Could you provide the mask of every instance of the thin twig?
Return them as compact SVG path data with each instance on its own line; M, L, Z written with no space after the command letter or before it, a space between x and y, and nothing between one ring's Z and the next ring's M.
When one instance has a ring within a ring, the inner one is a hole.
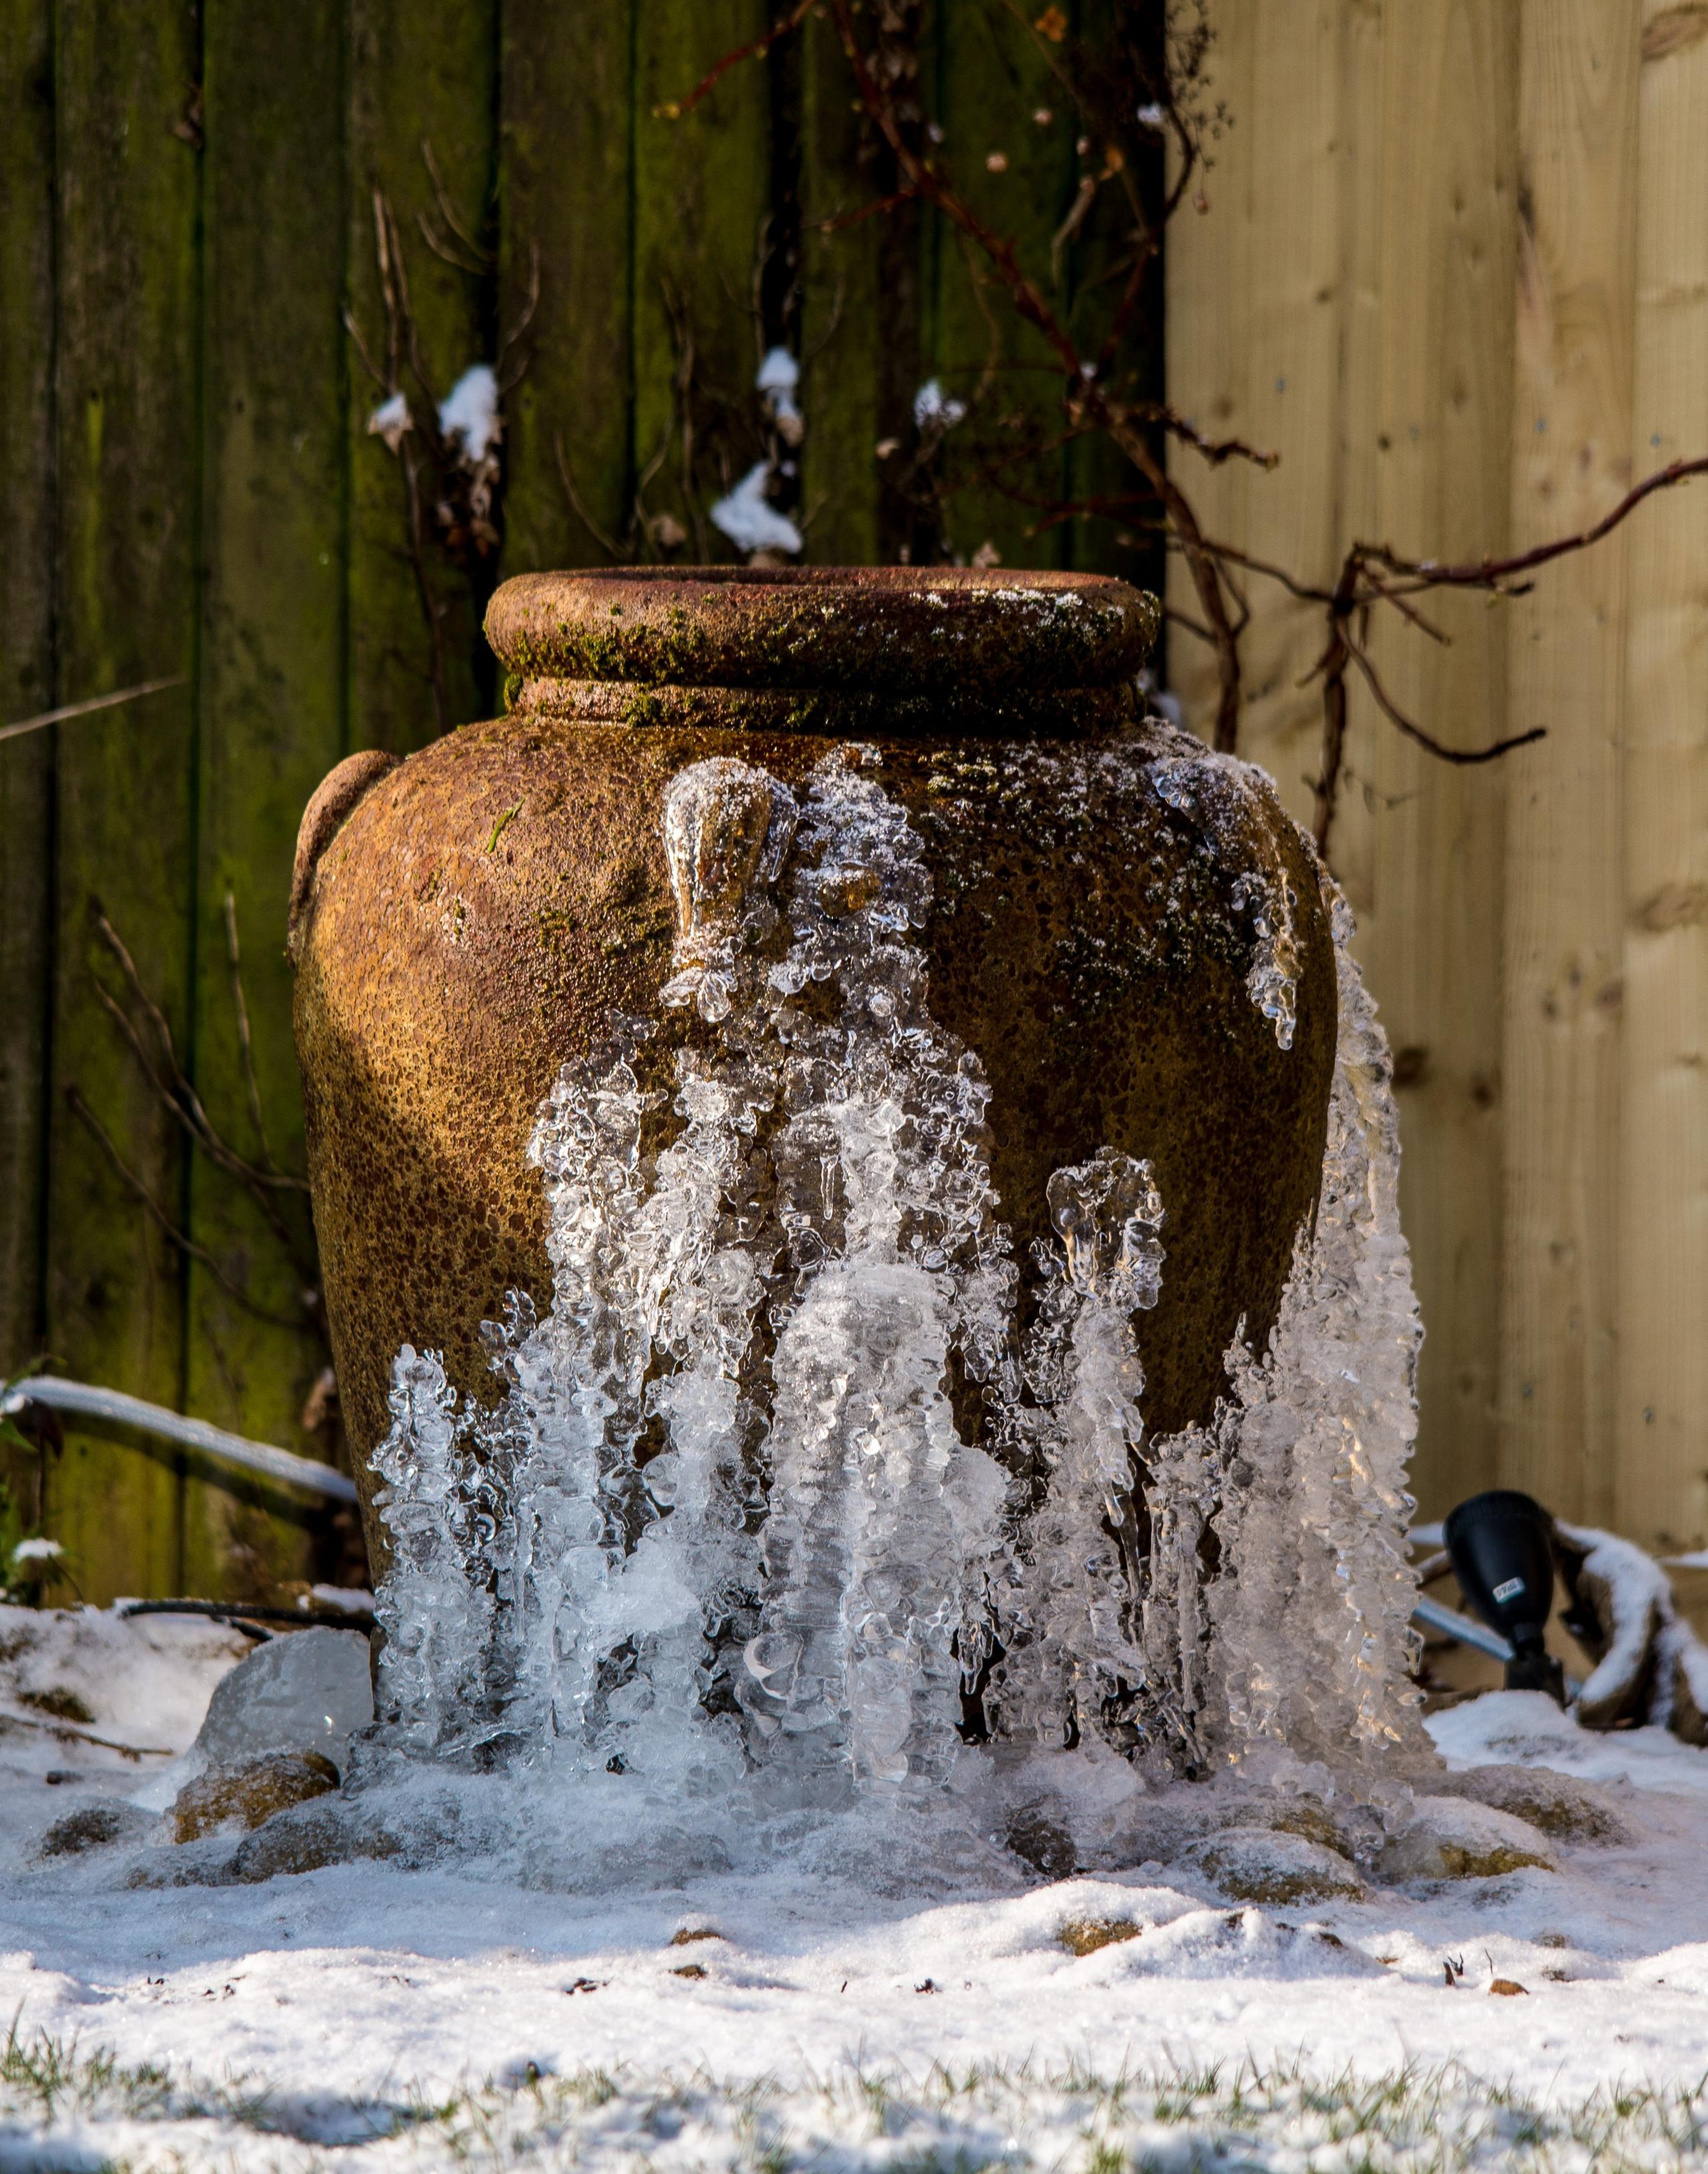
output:
M253 1055L251 1032L241 973L236 903L233 890L227 885L224 911L234 1009L237 1027L241 1059L253 1126L262 1157L262 1169L269 1176L283 1176L271 1150L267 1134ZM290 1185L300 1185L300 1180L286 1180Z
M424 137L420 144L421 155L433 186L441 216L453 238L477 261L478 269L484 273L494 268L491 251L482 246L460 221L430 140Z
M706 97L723 75L745 61L762 56L776 43L798 27L817 3L817 0L800 0L790 14L772 25L763 35L723 56L683 101L668 101L654 109L655 116L673 121L686 116Z
M252 1317L271 1325L318 1338L318 1332L311 1322L274 1313L257 1304L230 1275L214 1256L180 1229L139 1175L132 1170L74 1083L68 1083L65 1090L68 1105L94 1136L116 1175L138 1200L169 1241L185 1256L199 1263L236 1304Z
M1438 759L1452 765L1476 766L1547 737L1546 727L1538 727L1474 749L1456 749L1435 738L1398 709L1386 691L1370 659L1360 646L1349 641L1347 646L1351 661L1356 665L1381 711L1400 731Z
M122 690L56 708L0 728L0 742L133 701L151 695L186 684L186 674L143 683Z
M1504 559L1446 565L1403 558L1384 545L1359 544L1354 547L1364 560L1415 582L1411 589L1392 593L1415 593L1421 590L1446 587L1489 588L1603 540L1650 495L1698 475L1708 474L1708 455L1673 462L1633 487L1608 512L1585 529Z
M500 399L514 390L525 374L527 362L524 360L512 376L509 367L509 357L517 348L534 319L540 297L540 260L538 240L530 241L528 288L526 297L516 320L501 338L495 374Z
M105 1737L71 1722L21 1713L12 1708L0 1709L0 1727L20 1726L48 1733L62 1742L83 1742L115 1751L133 1760L147 1756L170 1758L176 1755L169 1748L134 1746Z
M572 509L590 533L614 563L626 563L628 556L617 543L597 521L584 504L577 489L564 446L561 434L555 433L554 438L554 451L561 481Z

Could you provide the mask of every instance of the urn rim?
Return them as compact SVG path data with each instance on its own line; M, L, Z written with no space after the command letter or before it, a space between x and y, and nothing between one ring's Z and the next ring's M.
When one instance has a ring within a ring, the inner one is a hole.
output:
M949 696L958 707L1083 690L1089 695L1129 688L1153 646L1161 616L1155 598L1116 577L1084 573L944 567L700 566L573 570L513 576L495 592L486 615L486 637L510 676L515 707L591 714L587 690L705 690L706 694L830 695L845 700Z

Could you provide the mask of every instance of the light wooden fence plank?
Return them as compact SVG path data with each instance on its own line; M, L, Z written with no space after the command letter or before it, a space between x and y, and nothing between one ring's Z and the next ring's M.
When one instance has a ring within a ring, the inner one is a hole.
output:
M607 563L601 534L624 548L630 507L632 147L633 0L606 0L594 11L556 0L503 13L500 191L502 224L501 318L509 326L522 317L537 253L540 299L527 344L529 365L509 401L505 572ZM576 513L557 458L560 443L571 483L587 517Z
M197 381L199 54L194 10L182 0L139 0L118 28L95 0L61 0L57 21L59 341L57 377L60 696L68 701L194 669ZM164 1214L181 1218L186 1200L182 1138L121 1042L95 995L96 978L117 982L90 921L98 903L132 949L142 976L188 1049L194 696L188 685L58 728L57 973L47 1297L49 1345L62 1371L173 1404L183 1391L184 1282L180 1259L63 1098L75 1087ZM143 1453L71 1436L49 1495L52 1531L73 1554L86 1597L174 1588L182 1560L178 1472Z
M1345 800L1365 825L1359 948L1396 1058L1403 1130L1401 1203L1426 1336L1420 1371L1421 1435L1411 1484L1427 1517L1496 1480L1498 1456L1502 906L1505 776L1501 768L1451 769L1403 738L1357 689ZM1504 549L1507 534L1516 143L1516 15L1479 0L1409 0L1382 12L1380 104L1349 117L1377 161L1353 181L1354 215L1368 187L1377 214L1366 264L1376 306L1354 308L1351 347L1375 349L1376 412L1349 402L1345 479L1348 528L1422 557L1473 558ZM1480 598L1441 598L1424 607L1451 641L1440 646L1390 614L1372 629L1376 663L1398 706L1450 746L1472 747L1500 733L1505 714L1505 622Z
M1510 716L1514 726L1546 725L1549 738L1512 759L1508 787L1505 1068L1506 1171L1502 1404L1506 1431L1503 1474L1567 1515L1603 1524L1613 1516L1622 927L1624 918L1620 807L1628 534L1622 531L1591 553L1556 565L1510 617ZM1639 24L1635 0L1527 0L1523 7L1512 541L1516 549L1570 531L1613 505L1630 480Z
M764 0L635 0L634 321L634 458L643 476L663 456L646 496L648 512L668 515L688 532L684 556L728 560L738 554L707 517L711 503L734 487L764 455L760 404L753 383L763 349L755 287L765 239L770 182L768 78L760 66L734 68L698 107L678 121L657 110L682 101L719 58L763 35L768 23Z
M223 1136L249 1160L302 1170L300 1101L290 1051L290 978L282 940L296 830L305 801L343 751L344 347L338 306L345 252L340 0L312 0L258 13L239 0L205 0L203 593L196 840L194 1073L199 1099ZM289 1247L230 1174L199 1156L192 1165L192 1233L218 1267L192 1268L186 1362L187 1409L217 1423L314 1455L298 1418L325 1355L305 1305L314 1261L305 1199L277 1191L273 1203ZM257 1491L193 1478L186 1486L183 1577L191 1590L255 1594L276 1576L301 1576L312 1566L301 1524L269 1512ZM230 959L227 896L237 912L262 1129L250 1109ZM258 1319L236 1293L284 1324Z
M0 143L0 473L6 476L13 535L0 565L0 727L53 706L52 581L53 91L51 8L46 0L5 0L0 9L0 109L13 118ZM0 1015L7 1023L0 1041L0 1376L32 1356L41 1338L41 1201L51 922L52 733L46 731L0 744Z
M1619 1371L1613 1509L1619 1528L1649 1545L1695 1549L1708 1540L1708 1480L1701 1436L1708 1402L1708 1349L1701 1328L1708 1279L1708 627L1704 569L1708 566L1708 497L1699 483L1655 500L1635 516L1630 533L1623 764L1624 938L1619 1196ZM1640 71L1632 439L1637 477L1708 446L1708 44L1667 37L1679 12L1649 0Z
M419 354L433 397L442 397L470 365L495 360L496 287L494 107L497 48L495 0L462 0L425 15L403 0L349 0L348 286L351 311L375 365L387 371L387 323L376 255L376 192L385 194L395 219ZM455 725L489 711L494 678L466 576L429 538L424 550L413 550L402 463L367 427L383 397L353 344L343 362L349 378L349 744L409 752L440 731L429 608L437 613L444 722ZM406 366L402 372L413 400L428 397ZM312 188L311 175L290 175L292 187Z
M1235 460L1210 470L1186 449L1170 457L1208 533L1316 579L1332 574L1336 560L1343 242L1336 144L1340 120L1340 0L1233 0L1219 13L1212 93L1234 116L1201 191L1208 211L1181 210L1170 239L1167 289L1169 398L1210 436L1235 435L1283 455L1273 475ZM1290 812L1308 820L1316 769L1321 705L1315 687L1300 685L1323 646L1320 613L1267 586L1253 585L1240 751L1272 771ZM1215 707L1213 655L1176 627L1170 633L1170 675L1193 727L1207 731ZM1170 603L1197 619L1191 585L1176 560L1170 564Z

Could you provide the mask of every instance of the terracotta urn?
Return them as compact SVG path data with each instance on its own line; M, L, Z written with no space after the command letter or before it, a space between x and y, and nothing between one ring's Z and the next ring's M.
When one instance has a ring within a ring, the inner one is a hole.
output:
M477 1398L492 1393L481 1329L515 1290L551 1302L544 1188L527 1153L537 1113L563 1068L604 1045L615 1021L660 1019L722 941L718 918L752 884L780 880L789 839L770 827L773 806L806 804L826 766L851 765L905 818L922 869L911 939L925 955L930 1016L983 1077L989 1171L1030 1302L1035 1241L1060 1245L1048 1188L1053 1173L1111 1150L1148 1162L1164 1209L1160 1288L1141 1326L1146 1430L1153 1438L1212 1416L1236 1333L1262 1349L1320 1182L1337 1031L1335 951L1313 852L1262 776L1146 713L1137 678L1159 624L1154 598L1104 577L949 569L651 569L525 576L497 592L486 631L506 672L506 715L455 731L402 762L374 751L351 756L322 784L301 825L289 933L316 1221L350 1454L367 1502L369 1456L388 1427L387 1382L401 1344L442 1351L450 1380ZM684 815L683 772L714 764L716 818ZM716 1037L716 1007L701 1001L673 1031Z

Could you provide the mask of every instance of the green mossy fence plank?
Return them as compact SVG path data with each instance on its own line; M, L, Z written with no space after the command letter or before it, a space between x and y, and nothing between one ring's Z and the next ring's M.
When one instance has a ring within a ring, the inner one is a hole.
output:
M60 0L57 29L58 227L58 695L69 701L195 669L200 51L191 0L136 0L120 25L93 0ZM59 728L57 764L57 976L47 1280L47 1338L56 1364L77 1376L175 1403L182 1393L185 1287L181 1259L64 1097L79 1092L122 1160L166 1214L181 1220L187 1193L183 1139L97 1000L96 981L117 982L92 925L98 902L132 951L141 978L170 1021L181 1053L189 1048L195 697L188 684ZM74 1554L86 1596L174 1588L181 1570L181 1483L175 1464L72 1434L49 1492L54 1533Z
M513 360L524 372L508 397L504 572L605 563L625 545L630 506L632 150L631 97L635 28L632 0L604 0L593 10L562 0L541 0L526 9L506 8L502 26L500 160L501 230L500 316L506 329L522 322L538 262L538 304Z
M657 110L682 101L719 58L763 35L768 23L764 0L636 0L634 292L635 459L642 479L657 467L644 498L650 515L668 514L688 532L684 555L704 560L731 560L737 553L708 519L710 506L734 486L765 453L759 401L753 383L764 345L757 292L770 205L770 95L766 68L753 62L732 69L689 115L672 120Z
M1072 327L1083 351L1095 352L1124 291L1134 228L1131 203L1121 181L1111 178L1100 186L1093 206L1063 256ZM1067 562L1083 570L1116 573L1160 592L1164 578L1163 554L1150 540L1131 528L1138 507L1123 512L1078 517L1063 528ZM1115 365L1127 396L1160 400L1165 393L1162 349L1163 262L1159 256L1149 272L1140 306L1127 324ZM1063 489L1068 500L1117 501L1143 488L1137 473L1110 439L1100 435L1077 440L1067 452ZM1142 203L1159 212L1165 183L1163 138L1159 135L1132 143L1133 164L1129 171ZM1076 0L1074 35L1099 45L1116 35L1115 0ZM1102 148L1094 145L1078 172L1102 169Z
M895 559L909 539L911 524L887 479L905 473L912 432L911 403L921 381L922 235L920 216L912 208L859 217L864 207L895 192L895 161L873 127L855 107L852 80L835 26L816 14L803 27L801 66L802 310L803 405L808 425L802 459L808 557L819 563L857 565ZM886 442L894 446L881 462L876 448Z
M1031 536L1042 511L1007 497L987 479L999 477L1040 499L1059 498L1064 473L1061 457L1021 457L1021 450L1059 435L1062 427L1061 370L1042 336L1018 319L978 251L962 238L939 227L935 257L934 363L946 392L970 410L943 449L949 473L958 480L948 515L948 541L959 559L991 545L1005 565L1050 567L1062 563L1065 541L1057 529ZM957 0L936 15L936 100L943 162L969 205L994 232L1013 243L1022 268L1053 303L1062 299L1052 275L1051 245L1075 194L1078 120L1026 19L999 0Z
M344 333L338 307L345 251L341 0L308 0L258 12L242 0L204 0L203 560L195 911L195 1077L201 1101L223 1138L251 1162L302 1170L300 1103L289 1042L290 978L283 944L295 838L304 802L343 750ZM303 1305L313 1259L305 1200L275 1188L273 1205L296 1257L230 1173L199 1155L192 1167L192 1235L219 1268L192 1264L187 1338L186 1406L197 1414L312 1455L298 1418L324 1356ZM310 1567L302 1530L225 1484L193 1477L186 1485L183 1576L191 1590L253 1592ZM234 902L252 1034L259 1123L250 1107L228 943L227 896ZM234 1292L286 1323L262 1321Z
M0 110L12 118L0 138L0 472L6 479L11 536L0 563L0 727L38 713L53 704L52 556L53 99L49 0L0 0ZM0 744L0 1376L33 1356L40 1337L41 1189L45 1122L45 1074L50 942L52 733L48 729Z
M424 14L404 0L349 0L348 274L350 309L367 353L383 376L391 373L387 315L376 257L376 192L384 193L394 216L424 386L410 371L407 341L394 356L399 378L416 403L442 397L467 367L494 357L495 0L468 0ZM349 358L350 744L410 752L451 726L486 713L492 679L465 575L435 546L413 554L405 480L400 461L367 425L385 397L353 345ZM429 602L440 616L441 694L435 700Z

